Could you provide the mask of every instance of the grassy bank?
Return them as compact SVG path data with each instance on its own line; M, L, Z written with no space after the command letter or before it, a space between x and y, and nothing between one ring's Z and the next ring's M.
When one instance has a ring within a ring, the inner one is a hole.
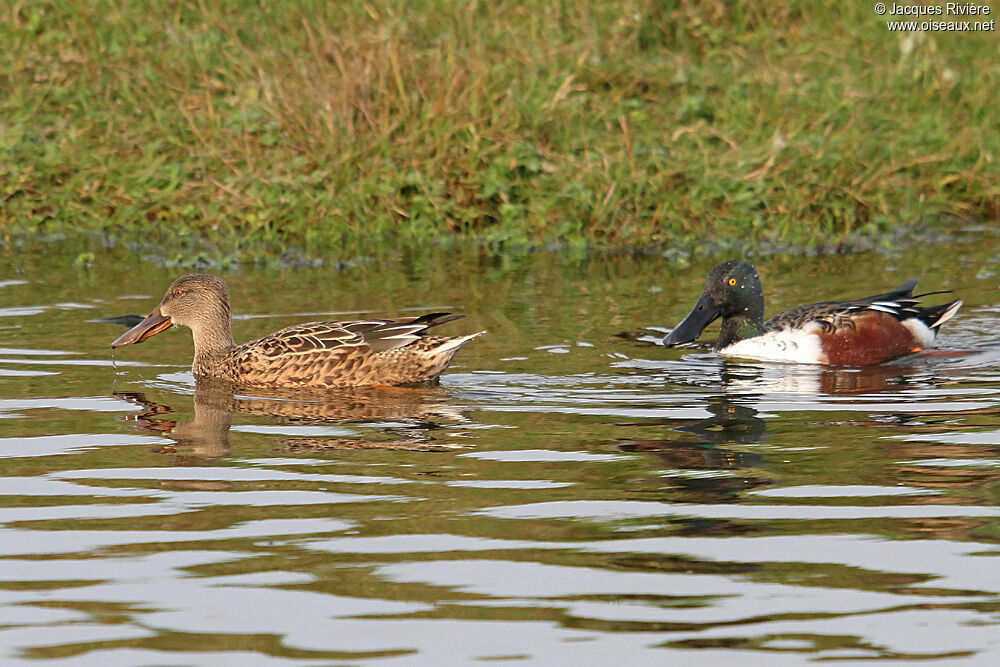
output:
M798 2L768 9L753 2L429 2L312 2L67 0L2 4L0 68L0 234L10 236L92 231L119 240L144 239L169 246L207 235L222 247L260 254L293 244L315 254L350 256L380 243L475 237L498 247L545 243L556 238L575 246L641 246L731 238L805 244L834 241L849 234L878 235L896 226L949 216L987 220L998 218L1000 135L997 131L998 32L891 34L869 4Z

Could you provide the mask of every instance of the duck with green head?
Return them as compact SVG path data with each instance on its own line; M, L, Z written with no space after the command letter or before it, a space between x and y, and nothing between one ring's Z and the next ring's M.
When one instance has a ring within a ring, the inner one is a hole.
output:
M799 307L764 321L764 295L756 267L744 261L730 260L715 267L709 275L704 291L692 311L664 340L664 345L673 346L694 341L710 323L721 317L722 323L715 351L721 355L790 362L859 366L875 364L919 351L933 345L940 326L954 315L962 304L961 300L931 307L918 306L921 295L912 295L918 280L911 279L890 292L853 300L824 302Z

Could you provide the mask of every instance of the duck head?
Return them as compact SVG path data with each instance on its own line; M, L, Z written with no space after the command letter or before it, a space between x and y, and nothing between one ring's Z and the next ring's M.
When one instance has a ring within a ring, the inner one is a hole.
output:
M715 267L710 274L703 292L690 314L679 323L664 340L664 345L671 346L691 342L697 339L706 327L718 318L744 320L755 329L760 330L764 309L763 293L759 277L754 266L744 261L730 260Z
M158 306L144 319L112 343L111 347L116 348L138 343L173 326L186 326L192 329L196 342L202 338L228 337L228 342L232 345L231 330L231 316L227 286L219 277L205 274L189 274L179 278L172 283Z

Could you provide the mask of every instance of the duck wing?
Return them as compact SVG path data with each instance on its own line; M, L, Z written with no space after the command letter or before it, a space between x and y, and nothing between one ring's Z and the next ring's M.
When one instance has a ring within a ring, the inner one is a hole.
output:
M833 333L855 328L855 321L858 316L867 312L886 313L900 322L913 318L922 322L931 329L935 329L952 316L961 305L961 301L930 307L919 307L921 297L943 293L948 291L930 292L914 296L913 291L917 284L917 279L910 279L892 291L851 301L825 302L803 306L781 313L764 323L765 332L802 328L811 323L819 326L823 333Z
M799 307L779 314L764 323L764 333L788 330L797 330L805 328L809 324L818 325L821 331L831 333L853 327L853 317L864 310L883 310L879 308L873 308L871 303L864 301L854 302L824 302Z
M356 353L365 354L375 353L402 347L418 340L430 328L464 316L445 313L432 313L413 318L334 321L315 322L293 325L240 347L242 352L272 358L345 351L352 347Z

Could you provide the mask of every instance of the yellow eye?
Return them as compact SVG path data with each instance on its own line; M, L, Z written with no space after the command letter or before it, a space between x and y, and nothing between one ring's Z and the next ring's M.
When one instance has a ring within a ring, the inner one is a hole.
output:
M737 279L733 278L731 278L728 280L728 284L731 286L735 286L737 283Z

